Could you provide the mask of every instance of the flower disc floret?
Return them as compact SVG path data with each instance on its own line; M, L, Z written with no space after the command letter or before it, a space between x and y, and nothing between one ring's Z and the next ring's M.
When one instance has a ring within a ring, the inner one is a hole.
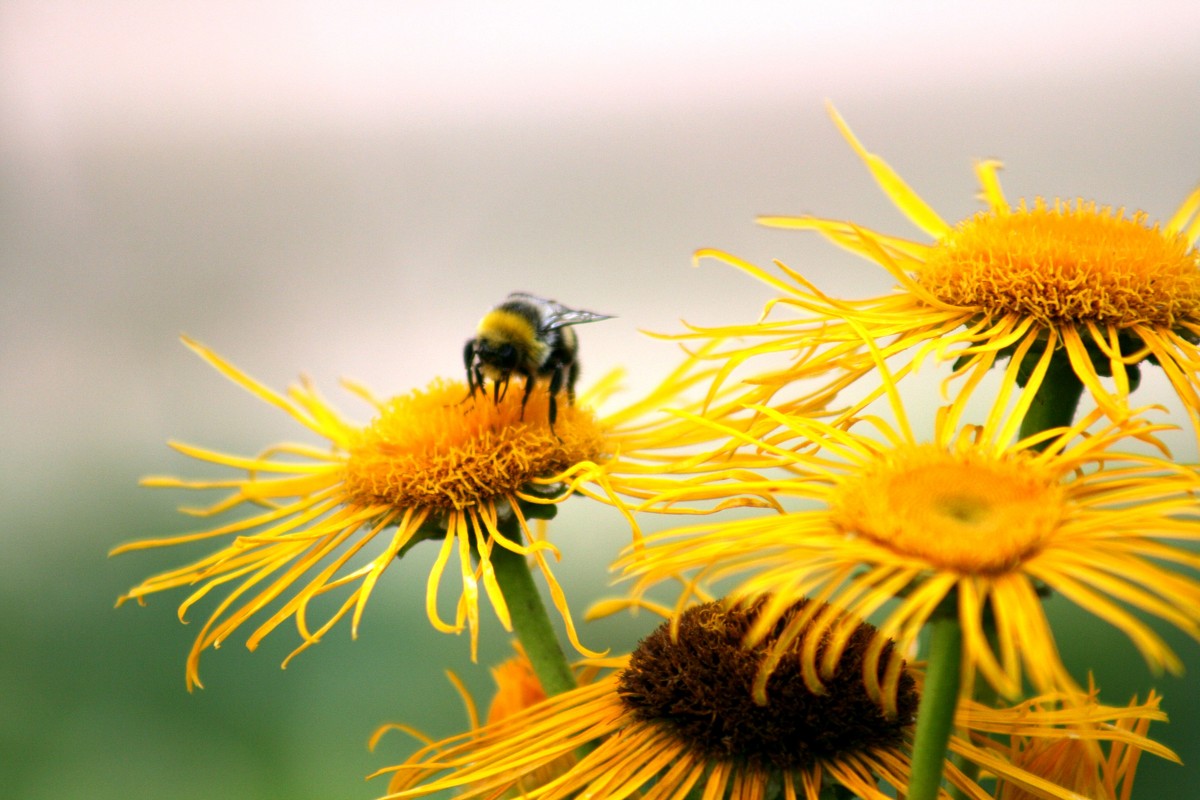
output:
M661 729L713 760L731 760L763 770L807 770L823 762L850 758L857 754L901 747L919 702L912 677L906 674L901 678L898 711L889 715L870 694L863 680L863 660L876 630L863 622L854 630L834 672L835 676L820 693L811 692L799 675L798 640L792 639L790 658L784 658L767 683L768 703L755 702L754 688L761 661L761 650L746 648L743 643L758 613L757 605L729 608L710 602L683 612L676 629L664 624L639 644L619 680L621 700L635 717ZM794 618L814 615L814 608L804 612L809 600L793 604L775 625L764 649L775 643Z
M463 401L466 391L461 383L439 381L426 388L388 401L373 422L356 435L349 446L345 470L345 493L362 503L406 507L460 510L495 498L512 496L532 481L561 473L576 464L603 460L604 438L592 411L574 406L561 409L555 433L549 429L546 392L535 392L522 413L516 390L497 404L488 398L473 397Z
M997 315L1011 314L1034 320L1044 326L1089 322L1125 326L1140 324L1173 327L1182 320L1200 319L1200 253L1180 234L1165 235L1157 226L1151 227L1142 211L1126 217L1122 211L1079 200L1072 204L1057 199L1052 206L1038 198L1031 209L1022 202L1016 209L984 211L950 229L930 247L918 272L919 283L943 301L958 306L980 308Z
M1054 477L1042 475L1033 459L1017 454L1010 458L969 451L955 452L929 445L914 445L890 452L845 481L831 500L831 519L847 536L861 536L901 554L926 560L937 568L967 573L999 573L1011 570L1024 559L1036 553L1043 542L1053 534L1062 516L1063 490Z

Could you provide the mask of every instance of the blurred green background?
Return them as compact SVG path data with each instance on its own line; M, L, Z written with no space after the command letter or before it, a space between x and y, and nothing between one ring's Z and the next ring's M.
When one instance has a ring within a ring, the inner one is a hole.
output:
M0 4L0 422L4 474L0 486L0 793L11 798L373 798L385 790L363 776L400 759L413 745L394 733L371 755L365 743L378 724L404 720L436 736L460 731L466 717L442 670L453 667L480 696L490 691L488 668L511 649L496 625L485 625L478 666L467 659L467 639L434 633L423 616L424 571L433 554L419 550L388 573L371 602L358 642L342 627L280 671L295 638L286 625L252 655L238 636L201 660L205 691L184 691L184 659L203 615L185 627L174 618L181 593L113 610L118 593L197 552L162 550L105 558L115 543L192 529L173 507L195 499L135 485L142 474L200 474L162 444L172 438L238 453L301 435L282 415L231 386L177 343L186 331L275 388L308 371L327 394L365 421L367 412L335 387L345 374L386 395L459 373L461 345L484 310L515 288L619 316L583 333L584 380L625 364L634 390L650 385L675 356L637 330L754 319L767 290L721 266L689 267L694 248L720 246L763 265L778 257L837 294L886 292L888 278L811 237L754 227L756 213L818 213L917 238L879 193L824 114L825 99L945 217L956 220L977 210L972 158L1002 157L1009 199L1038 194L1087 197L1167 217L1200 178L1200 51L1194 45L1200 10L1194 3L932 4L610 4L592 9L551 4L212 3L194 7L132 0L41 3L9 0ZM1066 654L1080 676L1092 668L1111 704L1158 687L1173 722L1151 731L1183 755L1186 767L1146 760L1135 797L1189 796L1200 760L1199 647L1166 633L1192 670L1182 678L1152 678L1125 639L1051 600ZM577 614L610 591L604 566L628 537L618 516L580 501L565 508L553 531L565 557L559 572ZM647 617L612 619L585 629L585 642L624 651L654 624ZM1139 399L1163 401L1162 382L1150 374ZM1185 436L1173 442L1180 458L1197 458Z

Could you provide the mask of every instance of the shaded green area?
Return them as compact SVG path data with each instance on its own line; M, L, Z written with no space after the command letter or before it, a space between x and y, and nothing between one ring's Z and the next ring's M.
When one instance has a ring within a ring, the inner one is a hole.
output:
M438 737L460 731L466 722L460 701L443 674L452 667L485 703L491 684L487 668L512 652L505 636L485 609L479 665L469 663L467 638L436 634L424 616L424 578L436 547L418 548L385 576L370 604L358 642L343 624L281 672L278 665L298 640L290 625L284 625L253 654L243 647L248 629L202 658L201 675L207 688L188 695L184 685L184 659L207 609L198 607L190 625L180 625L174 613L183 591L151 598L147 607L112 608L116 595L153 572L175 566L203 551L161 550L105 558L109 546L141 535L182 531L185 524L173 511L171 497L126 485L113 496L113 486L136 472L88 467L73 503L55 510L10 508L6 528L21 532L0 568L0 778L5 796L21 800L78 797L100 800L135 797L208 798L370 799L384 793L387 779L363 780L370 772L401 760L416 744L400 733L388 734L375 755L367 752L366 740L380 723L404 721ZM1200 694L1195 691L1200 648L1174 631L1164 634L1194 670L1183 678L1152 678L1127 639L1057 598L1049 604L1068 662L1082 680L1091 668L1108 703L1119 704L1156 686L1162 693L1172 724L1152 726L1151 734L1177 750L1188 766L1180 767L1151 758L1142 760L1135 798L1188 796L1200 755ZM590 601L612 595L605 566L628 536L616 515L572 501L554 525L564 556L558 571L578 620ZM651 614L632 619L624 615L582 627L584 644L623 653L658 622ZM457 576L449 572L445 588L457 589Z
M145 608L130 602L114 610L115 597L151 573L179 565L200 551L165 550L106 557L108 546L140 534L182 530L168 498L145 491L129 507L118 508L100 498L82 498L59 516L14 520L32 547L4 564L0 603L0 779L6 797L173 798L371 798L385 792L386 780L364 781L369 772L400 760L415 744L400 733L385 738L378 754L368 753L367 740L378 725L396 720L414 723L436 736L456 732L466 722L461 703L442 672L451 666L482 692L489 679L485 668L469 664L466 639L433 632L422 612L426 564L421 556L391 572L369 609L359 642L351 641L349 626L338 626L321 642L280 671L280 662L299 641L292 626L284 625L253 654L243 646L249 630L240 631L219 650L205 652L200 664L205 689L188 694L184 680L185 658L210 606L197 607L185 626L175 616L183 591L152 597ZM507 646L496 636L487 653ZM84 509L108 509L107 514L84 513Z
M1200 762L1200 693L1197 688L1200 677L1200 647L1181 633L1158 624L1152 625L1184 661L1187 672L1182 676L1153 676L1130 641L1117 630L1084 613L1060 597L1049 600L1050 617L1065 661L1072 673L1085 685L1090 670L1101 691L1101 701L1111 705L1126 705L1135 695L1143 701L1152 688L1163 695L1161 707L1169 716L1169 724L1152 724L1148 735L1172 748L1184 762L1182 766L1149 756L1140 760L1133 796L1137 798L1188 797L1195 793L1196 769Z

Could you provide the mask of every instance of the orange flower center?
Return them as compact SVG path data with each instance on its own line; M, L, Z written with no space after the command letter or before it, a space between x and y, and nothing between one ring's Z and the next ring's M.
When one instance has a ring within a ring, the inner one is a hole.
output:
M1106 797L1100 774L1103 755L1096 741L1088 741L1078 738L1063 738L1059 739L1034 739L1013 758L1015 764L1025 770L1085 797ZM1032 800L1038 796L1011 782L1005 782L999 796L1003 800Z
M907 556L926 561L934 568L970 573L997 573L1010 570L1034 553L1055 530L1063 513L1063 492L1056 482L1039 474L1028 459L996 460L977 453L954 454L933 446L916 446L891 453L842 487L834 502L834 522L849 535L861 536Z
M511 496L533 480L553 476L580 462L601 460L606 449L602 431L592 411L566 404L565 395L559 399L557 421L552 432L548 420L548 394L543 388L535 389L522 413L521 399L524 389L516 380L497 404L489 393L467 398L467 386L457 381L436 381L427 388L390 400L382 409L379 416L351 442L345 470L345 494L364 504L385 504L400 508L458 509Z
M1200 254L1183 235L1168 235L1146 224L1146 215L1140 212L1127 219L1122 211L1077 201L1074 205L1057 200L1051 209L1039 198L1032 209L1024 205L1005 213L985 212L960 223L933 246L919 275L920 282L940 298L955 305L980 307L992 313L1020 315L1047 325L1088 322L1125 326L1145 324L1173 327L1180 321L1200 318Z
M489 724L505 719L544 700L546 695L527 657L523 652L499 664L491 670L497 689L488 711L486 721Z

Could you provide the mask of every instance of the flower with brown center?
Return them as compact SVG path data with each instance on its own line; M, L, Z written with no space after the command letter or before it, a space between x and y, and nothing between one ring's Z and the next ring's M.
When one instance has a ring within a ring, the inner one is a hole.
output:
M797 619L811 619L836 611L811 600L789 604L762 642L749 650L743 645L747 632L758 624L759 604L738 608L718 602L694 606L647 637L630 656L593 662L613 668L613 673L466 734L427 744L402 764L377 772L392 775L387 798L394 800L450 791L458 798L499 797L516 788L530 800L551 800L579 796L657 800L693 796L760 799L770 796L818 800L828 786L870 800L878 800L906 793L919 674L903 669L895 713L889 713L873 697L863 678L863 662L876 635L870 626L855 622L837 661L835 676L819 694L809 690L799 672L799 658L784 658L770 679L768 704L755 701L754 686L761 657ZM956 735L950 742L958 756L1040 798L1068 798L1076 796L1006 762L994 752ZM967 797L984 797L984 790L963 772L948 766L947 780ZM1032 736L1056 736L1056 728L1036 713L1023 713L1022 730ZM552 763L572 765L541 781L533 777ZM798 639L792 638L790 654L797 656Z

